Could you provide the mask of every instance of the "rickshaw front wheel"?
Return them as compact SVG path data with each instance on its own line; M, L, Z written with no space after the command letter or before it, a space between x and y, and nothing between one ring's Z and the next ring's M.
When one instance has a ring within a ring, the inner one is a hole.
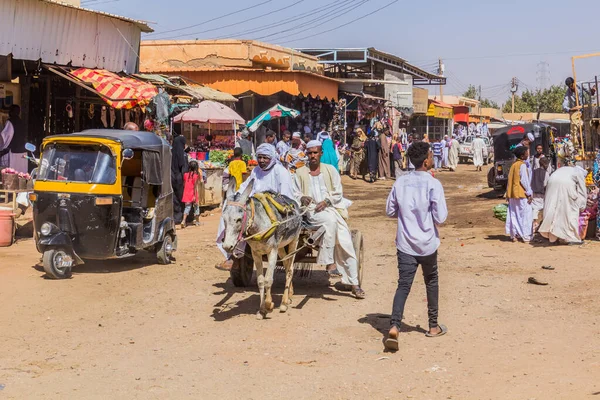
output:
M56 279L66 279L71 278L72 274L73 257L64 250L60 249L48 249L43 254L43 268L49 278Z
M167 233L165 236L163 241L159 244L158 249L156 255L157 255L158 263L163 265L170 264L172 259L171 258L174 248L173 237L171 233Z

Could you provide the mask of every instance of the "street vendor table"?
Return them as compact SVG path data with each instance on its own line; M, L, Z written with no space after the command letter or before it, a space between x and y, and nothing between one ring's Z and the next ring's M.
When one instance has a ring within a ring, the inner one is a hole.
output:
M223 174L224 168L202 168L202 171L206 174L207 180L206 184L203 185L204 189L204 193L199 193L200 201L200 206L220 206L223 199L222 186Z
M8 190L0 189L0 206L5 207L11 207L15 214L18 208L17 197L19 193L27 192L30 190Z

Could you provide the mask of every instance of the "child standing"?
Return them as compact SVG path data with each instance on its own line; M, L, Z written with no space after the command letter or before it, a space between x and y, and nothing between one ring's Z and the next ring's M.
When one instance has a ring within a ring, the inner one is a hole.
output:
M533 212L531 204L533 200L533 193L530 186L530 178L529 169L525 162L529 156L529 149L525 145L515 148L514 153L517 159L511 167L508 178L506 196L509 202L506 223L506 232L515 243L520 239L528 243L532 239L533 219Z
M237 147L234 150L233 158L231 160L228 167L229 171L229 175L234 178L235 178L236 182L236 192L241 185L243 181L243 174L247 172L246 163L242 159L243 152L241 148Z
M186 220L193 206L194 216L194 224L199 226L199 207L198 182L201 177L201 173L199 169L197 161L189 161L188 171L184 175L184 191L182 201L185 205L183 219L181 225L182 230L186 227Z
M399 274L398 285L394 298L390 329L385 342L386 349L398 350L398 340L404 308L419 264L422 268L427 293L429 329L425 336L435 337L444 335L448 329L443 325L438 325L438 300L439 294L437 256L440 243L437 225L444 223L447 217L447 210L444 192L441 183L428 172L433 166L433 154L428 143L422 142L414 142L407 151L407 156L414 167L415 171L399 177L394 184L387 200L386 212L389 217L397 218L398 224L397 228L396 243Z

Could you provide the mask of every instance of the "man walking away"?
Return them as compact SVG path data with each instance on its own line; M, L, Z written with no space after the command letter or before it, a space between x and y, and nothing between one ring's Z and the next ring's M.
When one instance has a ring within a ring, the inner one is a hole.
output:
M478 133L473 141L472 145L473 157L473 161L477 171L481 171L484 163L485 158L487 158L487 149L484 141L481 137L481 133Z
M442 147L442 168L446 168L448 163L448 135L445 135L443 140L441 141Z
M454 136L448 143L448 166L449 170L454 172L458 166L459 158L459 150L460 146L457 139Z
M407 151L409 158L416 170L397 179L387 200L386 212L389 217L397 218L398 222L396 241L399 275L398 286L394 298L390 329L384 345L391 350L398 350L398 340L404 308L419 264L422 268L427 294L429 325L428 337L443 336L447 331L446 326L437 324L439 295L438 280L437 253L440 242L437 225L444 223L448 215L442 184L428 172L433 167L433 156L428 143L416 142Z
M431 146L432 148L434 160L434 171L438 171L441 170L442 166L443 155L442 150L442 143L441 143L439 138L436 138L434 142L433 142Z

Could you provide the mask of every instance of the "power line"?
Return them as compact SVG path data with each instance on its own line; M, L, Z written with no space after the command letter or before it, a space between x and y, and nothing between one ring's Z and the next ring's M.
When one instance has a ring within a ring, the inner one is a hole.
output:
M341 28L351 24L359 20L363 19L372 15L398 2L400 0L394 0L389 3L377 9L372 12L354 19L346 23L342 24L330 29L314 34L310 35L300 38L285 42L283 43L288 43L306 39L310 38L334 31Z
M267 0L260 3L238 10L216 17L206 20L196 24L180 28L159 32L150 33L146 36L156 35L160 35L184 30L192 28L227 17L246 11L259 7L263 5L271 2L273 0ZM93 0L88 0L91 1Z
M177 35L165 38L162 40L169 39L176 39L185 36L197 35L222 29L234 26L239 25L239 21L231 24L226 25L193 33L189 33ZM296 5L305 1L306 0L298 0L293 3L289 5L279 8L258 16L247 19L244 22L255 20L261 18L283 11L287 10Z
M332 15L332 17L323 21L318 24L319 27L346 14L354 10L372 0L360 0L360 2L351 6L347 9L338 10L330 14L323 17L319 18L314 22L319 21ZM275 36L276 34L289 32L304 28L304 26L298 26L288 30L284 30L273 34L257 38L257 40L264 39L268 37ZM280 40L291 36L295 36L300 33L291 33L291 34L280 36L274 40Z
M582 50L560 51L556 52L534 53L519 53L505 54L501 55L499 54L479 56L465 57L457 57L443 58L446 60L465 60L488 59L499 58L518 57L541 56L546 56L568 54L574 54L589 53L600 52L596 49L594 50ZM411 62L429 62L434 60L432 59L424 59L422 60L415 60Z
M317 15L322 13L322 12L349 2L351 3L358 0L344 0L340 2L339 0L335 0L335 1L324 6L310 10L308 12L300 14L294 17L294 21L302 20L313 15ZM270 25L266 27L256 28L248 30L243 31L239 31L234 33L219 37L216 39L225 39L229 38L240 37L246 35L263 31L267 31L277 27L290 24L290 21L284 21L279 23ZM304 24L300 25L296 25L304 28L307 26Z

